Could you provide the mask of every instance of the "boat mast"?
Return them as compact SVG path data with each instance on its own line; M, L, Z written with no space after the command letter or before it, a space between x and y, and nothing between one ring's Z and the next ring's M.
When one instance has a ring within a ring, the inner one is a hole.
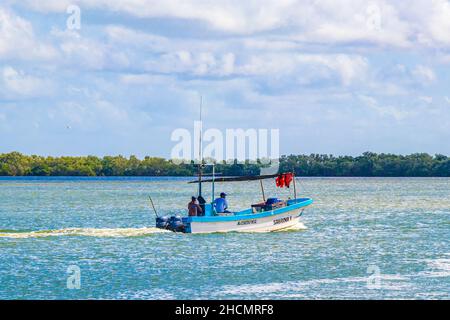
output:
M213 162L212 167L212 198L211 202L214 202L215 186L215 165Z
M295 176L295 170L294 168L292 169L293 179L294 195L294 199L297 199L296 185Z
M202 167L203 163L202 146L202 126L203 128L202 121L202 96L200 96L200 116L199 114L200 122L200 126L199 145L199 157L198 174L199 181L198 192L198 196L201 197L202 195Z
M265 196L264 188L263 183L261 178L260 183L262 194L263 199L264 203L266 201Z

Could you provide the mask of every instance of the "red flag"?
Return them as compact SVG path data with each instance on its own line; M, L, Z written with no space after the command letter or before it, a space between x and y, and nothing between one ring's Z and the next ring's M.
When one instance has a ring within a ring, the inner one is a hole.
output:
M285 176L284 179L285 185L288 189L289 188L291 181L292 183L293 178L293 174L291 173L287 173L283 175Z
M276 179L276 186L280 188L286 187L289 188L290 184L293 180L293 174L291 173L286 173L284 174L280 174Z
M285 175L281 174L276 178L276 186L282 188L283 188L285 184L284 176Z

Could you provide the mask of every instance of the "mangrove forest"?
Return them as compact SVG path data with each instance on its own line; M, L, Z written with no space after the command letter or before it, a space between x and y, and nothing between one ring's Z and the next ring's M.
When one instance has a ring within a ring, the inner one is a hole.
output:
M177 164L170 160L158 157L146 157L139 159L135 156L126 157L122 156L78 156L46 157L35 155L24 155L18 152L0 154L0 176L194 176L197 171L197 165L191 163ZM431 155L424 153L401 155L366 152L358 156L337 156L322 154L300 155L289 155L280 157L280 171L285 172L294 170L297 176L371 177L450 177L450 157L443 155ZM235 161L230 164L224 163L216 164L216 171L225 176L259 175L262 164L258 163L239 163ZM211 172L211 166L204 166L204 173Z

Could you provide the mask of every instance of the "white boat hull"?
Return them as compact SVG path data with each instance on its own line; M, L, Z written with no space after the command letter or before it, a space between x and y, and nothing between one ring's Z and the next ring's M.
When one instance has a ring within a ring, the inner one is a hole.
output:
M282 213L274 214L261 218L232 221L202 222L191 222L191 233L202 233L225 232L270 232L290 228L300 223L300 216L304 208L297 209Z

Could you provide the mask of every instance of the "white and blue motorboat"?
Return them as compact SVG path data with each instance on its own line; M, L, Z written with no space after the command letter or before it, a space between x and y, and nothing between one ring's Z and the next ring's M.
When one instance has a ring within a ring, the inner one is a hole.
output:
M203 210L203 216L182 216L178 215L168 216L158 216L156 219L156 227L169 230L176 232L193 233L236 232L270 232L294 227L300 223L300 219L305 209L313 203L312 198L296 198L295 177L292 173L286 173L292 176L294 191L294 198L285 200L274 198L268 198L266 201L262 180L264 179L275 178L283 176L278 174L243 177L227 177L215 178L208 180L203 180L200 173L199 180L190 182L199 184L199 199L204 199L201 196L201 184L207 182L212 182L212 199L214 199L214 183L219 182L247 181L254 180L260 180L263 201L252 205L247 209L241 211L225 213L216 213L214 203L199 202Z

